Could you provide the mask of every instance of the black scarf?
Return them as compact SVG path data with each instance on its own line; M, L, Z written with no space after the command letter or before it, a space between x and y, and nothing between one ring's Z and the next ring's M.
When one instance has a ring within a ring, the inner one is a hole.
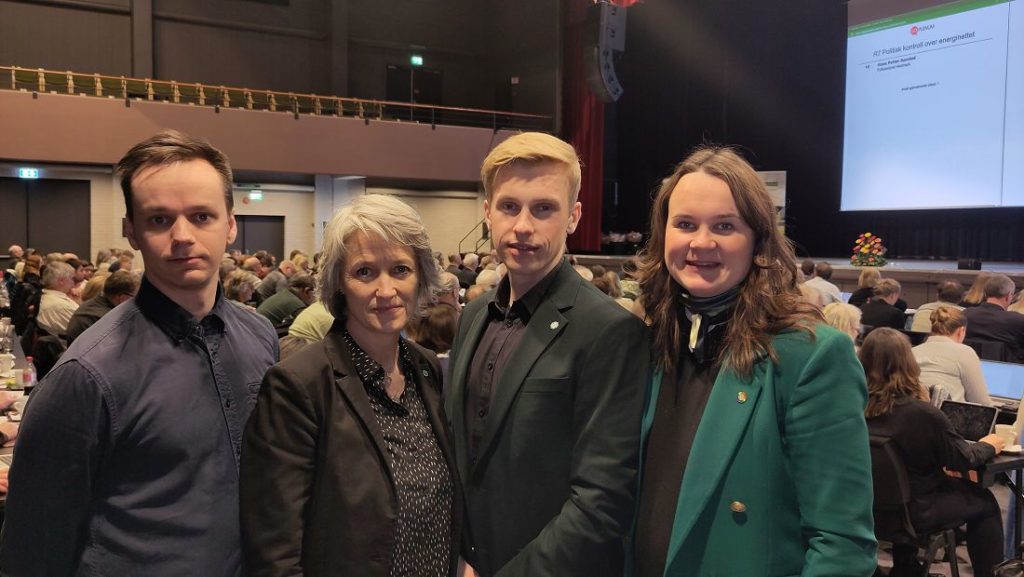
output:
M731 315L732 309L740 289L738 285L720 294L709 297L697 297L682 289L679 296L682 307L681 313L686 322L681 322L682 326L690 325L689 335L684 335L687 339L687 347L700 365L711 359L707 358L709 353L713 356L718 351L707 351L707 335L712 331L725 324Z

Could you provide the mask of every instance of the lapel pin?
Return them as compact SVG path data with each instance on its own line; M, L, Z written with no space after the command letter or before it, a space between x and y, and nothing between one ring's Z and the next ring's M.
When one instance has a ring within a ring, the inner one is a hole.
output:
M559 322L555 321L554 321L549 325L551 330L556 330L559 326Z
M429 377L429 371L426 369L422 369L422 373L424 377Z
M744 391L739 391L737 395L737 401L742 404L746 402L747 400L747 393Z

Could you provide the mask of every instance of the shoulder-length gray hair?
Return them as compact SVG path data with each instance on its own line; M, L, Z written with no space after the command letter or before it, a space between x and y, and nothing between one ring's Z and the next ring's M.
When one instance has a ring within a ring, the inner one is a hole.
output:
M342 289L347 257L346 241L358 232L379 237L390 243L406 246L413 250L417 281L416 300L412 315L416 319L440 289L440 270L433 257L428 234L418 214L408 205L391 196L375 194L369 194L358 198L336 212L324 232L321 263L323 268L320 277L319 298L336 319L346 319L347 307Z

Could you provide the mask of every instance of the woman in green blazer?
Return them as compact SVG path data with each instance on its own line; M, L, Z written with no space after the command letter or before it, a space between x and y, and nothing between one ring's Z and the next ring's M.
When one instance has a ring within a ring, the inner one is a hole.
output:
M863 411L866 403L865 379L849 337L823 324L819 310L801 301L793 252L776 223L776 212L764 186L752 167L731 149L703 147L692 154L663 183L652 208L652 237L641 258L639 277L659 370L650 392L644 422L639 505L633 543L633 573L636 577L689 576L871 576L876 566L876 544L873 534L870 452Z

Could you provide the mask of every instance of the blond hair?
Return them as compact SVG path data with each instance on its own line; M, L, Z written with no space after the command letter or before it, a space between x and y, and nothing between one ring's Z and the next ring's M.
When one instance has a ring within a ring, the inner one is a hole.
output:
M481 178L488 201L493 198L494 184L500 170L507 165L554 163L564 166L569 185L570 203L576 203L581 185L581 170L580 161L572 145L548 134L536 132L526 132L508 138L493 149L484 160L481 169Z
M874 267L867 267L862 270L858 279L858 288L873 288L881 278L881 275L878 269Z
M842 303L834 302L825 306L822 312L827 324L849 335L854 339L859 334L861 327L861 321L862 313L861 309L847 303Z

